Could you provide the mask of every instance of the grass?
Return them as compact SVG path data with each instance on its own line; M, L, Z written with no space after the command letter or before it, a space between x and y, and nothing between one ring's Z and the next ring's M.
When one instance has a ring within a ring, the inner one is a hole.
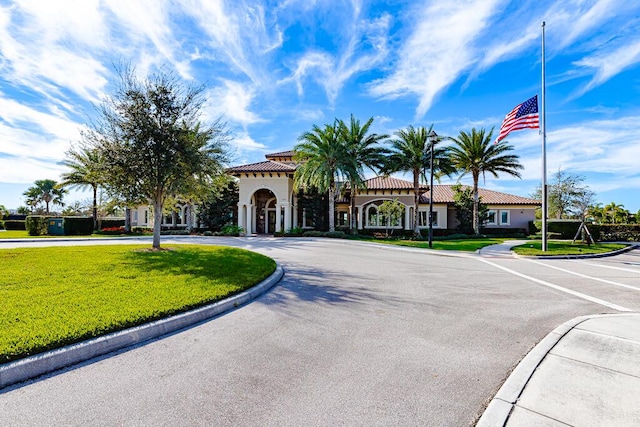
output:
M96 234L88 235L66 236L42 235L44 236L30 236L27 231L21 230L6 230L4 231L0 231L0 239L13 239L36 238L76 238L99 237L113 237L108 235Z
M171 315L236 294L260 282L272 273L276 266L273 260L262 255L236 248L189 245L177 245L170 250L152 252L147 245L127 245L123 246L100 246L10 249L0 251L0 364L9 361Z
M571 255L596 254L609 252L621 249L627 246L623 244L599 243L588 245L582 242L576 242L573 244L569 241L547 241L547 251L542 251L542 244L540 240L536 240L529 243L512 248L513 251L520 255L529 256L552 255Z
M473 252L486 246L501 243L508 239L500 238L475 238L471 239L441 240L432 240L432 248L436 250L451 250ZM419 248L429 248L427 241L399 240L371 239L365 239L368 241L378 243Z

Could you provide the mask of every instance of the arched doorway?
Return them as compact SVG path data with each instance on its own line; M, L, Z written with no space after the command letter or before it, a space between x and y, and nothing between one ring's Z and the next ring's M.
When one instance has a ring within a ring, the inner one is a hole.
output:
M267 189L260 189L254 193L254 205L256 208L256 234L270 234L274 232L276 228L276 197L274 193Z

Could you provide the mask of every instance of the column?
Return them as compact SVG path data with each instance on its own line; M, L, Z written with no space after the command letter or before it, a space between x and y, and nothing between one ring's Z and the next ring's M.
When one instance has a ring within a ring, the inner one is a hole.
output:
M237 207L238 205L238 227L242 227L246 232L245 219L244 214L245 204L238 202Z
M283 205L284 207L284 231L290 230L292 228L291 219L291 207L288 203Z
M256 224L258 215L257 214L257 206L252 204L250 205L252 214L251 218L252 218L251 224L251 228L252 232L257 232L257 228Z
M299 226L298 219L298 210L297 206L292 206L293 212L293 218L292 227L297 227Z
M412 222L411 214L409 206L406 206L405 204L405 224L404 229L406 230L410 230L412 229L411 220Z
M249 235L253 233L253 228L252 226L254 218L253 217L253 207L252 203L247 205L246 213L247 217L246 222L247 226L246 230L246 234Z
M278 204L276 206L276 217L275 232L281 232L282 230L281 223L282 219L282 205Z
M356 206L356 229L361 230L365 227L363 227L362 214L362 206Z

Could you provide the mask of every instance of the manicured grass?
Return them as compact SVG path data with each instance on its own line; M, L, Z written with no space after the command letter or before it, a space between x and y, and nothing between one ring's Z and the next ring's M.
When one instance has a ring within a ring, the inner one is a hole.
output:
M189 245L176 245L169 250L150 252L150 245L127 245L123 246L100 246L10 249L0 251L0 364L5 362L177 313L224 298L255 285L270 275L277 267L273 260L262 255L236 248Z
M476 239L436 240L432 241L432 248L438 250L452 250L473 252L486 246L501 243L508 239L500 238L478 238ZM372 239L374 240L366 240L371 242L420 248L429 248L428 241L396 240Z
M12 239L35 238L75 238L98 237L113 237L109 236L100 234L85 235L71 236L53 236L49 235L39 236L30 236L27 231L21 230L7 230L3 231L0 231L0 239Z
M599 243L588 245L586 243L576 242L573 244L569 241L547 241L547 251L542 252L542 242L537 240L512 248L513 251L520 255L529 256L552 255L570 255L593 254L605 253L624 248L626 245L621 244Z

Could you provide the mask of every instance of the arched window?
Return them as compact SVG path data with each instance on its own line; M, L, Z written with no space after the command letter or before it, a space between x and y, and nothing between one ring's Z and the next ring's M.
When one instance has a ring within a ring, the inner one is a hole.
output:
M376 205L370 205L367 209L367 226L373 227L377 227L379 225L378 216L378 210Z

